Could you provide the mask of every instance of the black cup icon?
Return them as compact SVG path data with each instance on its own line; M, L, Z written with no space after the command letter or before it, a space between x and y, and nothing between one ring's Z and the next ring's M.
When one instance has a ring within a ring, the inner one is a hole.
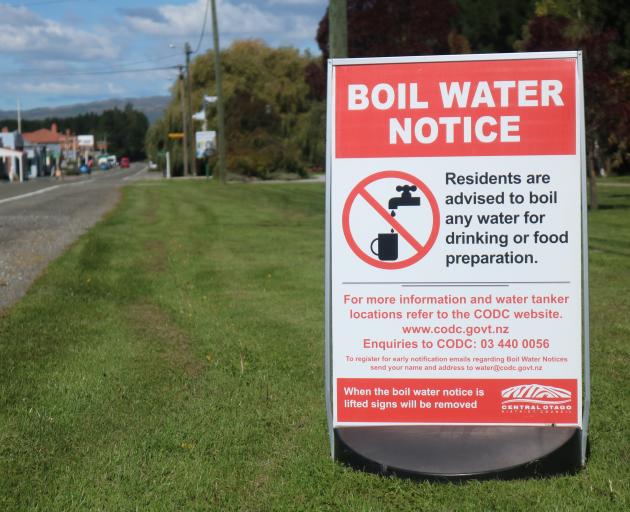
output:
M377 238L373 240L370 246L372 253L378 257L382 261L394 261L398 259L398 233L379 233ZM374 251L374 245L376 241L378 251Z

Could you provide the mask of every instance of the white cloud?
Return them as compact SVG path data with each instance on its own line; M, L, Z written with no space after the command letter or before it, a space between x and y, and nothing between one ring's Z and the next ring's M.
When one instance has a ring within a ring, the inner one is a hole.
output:
M49 19L45 19L23 7L16 7L0 3L0 47L5 55L22 56L37 58L45 58L83 60L116 58L119 53L119 49L108 36L102 33L93 33L71 27Z
M23 81L18 84L8 84L8 89L15 91L19 91L23 93L38 93L72 96L85 92L85 86L81 84L70 84L63 82L40 82L32 83Z
M289 29L284 36L287 40L302 40L309 39L314 40L315 38L318 24L313 22L311 18L304 16L294 16Z
M120 96L126 94L126 89L119 84L118 83L106 82L105 85L107 92L111 94L116 96Z
M44 21L34 13L30 11L26 8L8 4L0 4L0 23L4 24L8 24L16 26L33 25L41 25Z
M199 33L206 9L206 0L199 0L195 2L181 5L165 4L154 8L160 15L150 14L143 15L142 12L123 11L124 16L131 27L142 32L153 35L169 35L194 39ZM221 33L238 33L244 36L248 33L275 32L281 30L282 24L280 19L274 15L263 11L251 4L241 4L237 5L224 1L219 1L217 8L219 15L219 24Z
M268 0L269 5L283 5L306 6L323 6L324 10L327 6L328 2L324 0Z
M221 36L227 35L228 39L256 37L266 39L280 38L284 40L289 33L301 37L313 38L319 19L310 19L286 9L265 10L251 3L237 3L226 0L219 0L217 7ZM198 0L194 2L181 5L165 4L154 7L151 12L127 9L122 11L123 16L132 29L155 36L169 36L189 39L192 44L198 37L206 7L206 0ZM283 0L283 4L292 4L321 3L321 0ZM209 18L206 37L209 37L211 20ZM305 25L310 25L310 30L305 29Z
M75 76L68 80L64 77L59 76L46 80L39 77L22 77L11 80L5 80L2 84L2 88L6 91L18 95L30 95L28 94L49 96L72 97L102 96L107 97L128 95L129 91L125 84L115 79L113 80L108 77L105 79L93 80L92 76Z
M0 2L0 61L3 70L0 85L0 105L13 105L16 97L21 97L23 107L69 103L113 97L137 96L167 93L176 78L176 71L167 70L91 75L81 73L124 67L135 68L168 66L183 61L181 45L185 40L196 46L205 14L206 0L167 0L155 0L151 5L117 2L111 5L112 14L107 16L107 2L101 2L100 16L95 16L92 2L75 2L71 14L49 16L15 5ZM328 0L217 0L222 47L226 47L236 39L259 38L274 46L286 45L316 50L314 38L318 23L328 4ZM212 24L209 16L201 51L212 46ZM178 49L169 51L167 45L172 42L178 45Z

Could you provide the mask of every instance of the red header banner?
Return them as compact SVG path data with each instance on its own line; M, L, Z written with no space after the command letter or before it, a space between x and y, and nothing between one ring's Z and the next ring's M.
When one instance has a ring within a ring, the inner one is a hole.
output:
M541 59L537 60L510 60L384 64L337 66L335 70L335 158L357 158L455 156L576 155L576 59Z

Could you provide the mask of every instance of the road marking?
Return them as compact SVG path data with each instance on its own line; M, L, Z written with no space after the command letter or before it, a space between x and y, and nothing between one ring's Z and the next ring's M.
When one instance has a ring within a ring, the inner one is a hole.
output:
M2 204L36 195L42 194L55 189L61 187L61 184L58 184L35 191L11 197L3 199L0 199L0 204ZM92 180L84 180L70 183L66 183L62 186L70 186L84 185L88 183L93 183L103 178L92 178ZM122 179L125 181L136 178L140 174L148 169L148 165L132 175ZM118 176L107 176L113 178L115 178ZM104 179L106 176L103 176Z
M148 168L148 165L141 169L141 170L130 176L123 178L123 181L127 181L133 179L141 173L147 170Z
M54 185L49 187L32 192L0 200L0 204L1 204L32 196L44 193L60 187L62 185Z

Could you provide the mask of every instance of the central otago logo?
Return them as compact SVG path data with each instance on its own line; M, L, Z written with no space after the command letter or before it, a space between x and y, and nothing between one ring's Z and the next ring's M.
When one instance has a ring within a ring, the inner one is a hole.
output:
M571 411L572 407L571 403L572 397L571 391L562 388L532 383L520 385L504 389L501 393L502 399L502 411L510 412L519 411L527 412L532 411L552 412L567 411Z

